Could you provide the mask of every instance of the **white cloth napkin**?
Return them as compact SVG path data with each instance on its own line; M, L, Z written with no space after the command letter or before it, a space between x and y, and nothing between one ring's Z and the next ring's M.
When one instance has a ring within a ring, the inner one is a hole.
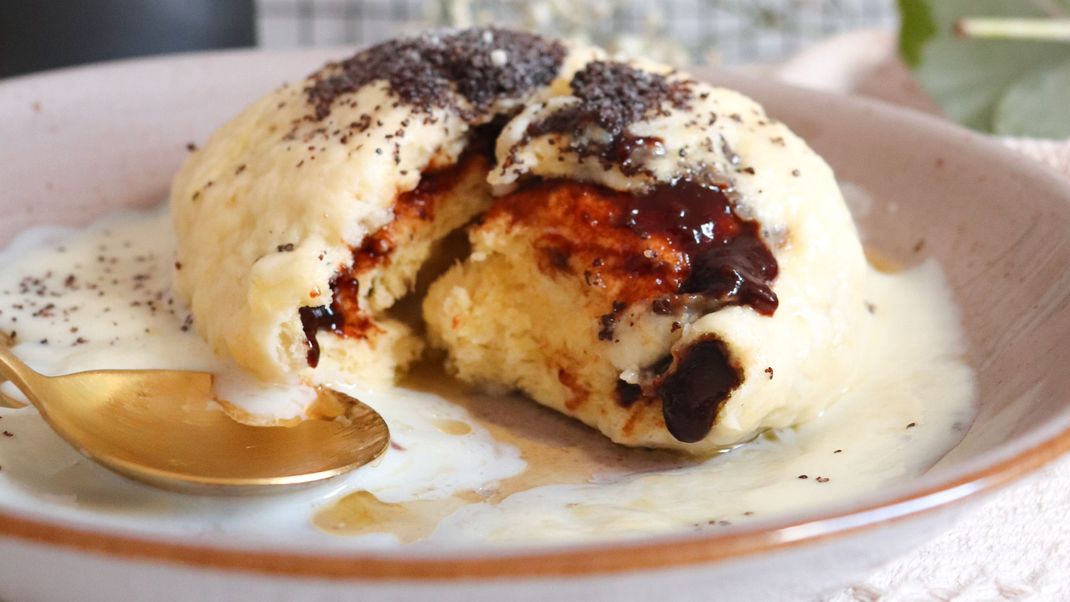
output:
M1070 458L1066 458L999 493L963 518L951 529L911 553L884 566L864 580L823 598L826 602L951 600L964 602L1070 600ZM828 39L772 69L773 76L796 85L849 94L859 94L938 114L938 109L920 90L896 55L893 35L882 31L861 31ZM1000 142L1070 177L1070 142L1003 138Z

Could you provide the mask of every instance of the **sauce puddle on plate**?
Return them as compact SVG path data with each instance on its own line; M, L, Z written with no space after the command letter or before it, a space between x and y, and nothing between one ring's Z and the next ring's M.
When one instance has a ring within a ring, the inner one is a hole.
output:
M400 543L410 543L427 538L441 520L466 504L484 501L479 495L473 492L465 492L442 499L392 503L382 502L370 492L359 491L344 496L331 505L316 512L312 518L312 524L323 532L335 535L357 536L383 532L392 533Z
M0 409L0 452L0 508L145 533L197 533L230 541L245 539L280 546L333 545L356 548L484 542L512 545L602 540L723 527L849 501L922 475L959 440L973 417L974 375L963 359L965 347L958 314L939 267L933 261L889 274L886 261L867 275L867 325L857 378L828 394L836 400L822 417L797 427L771 432L728 453L702 459L616 445L589 427L518 396L476 393L449 379L435 360L419 365L397 388L373 390L342 381L328 383L376 408L390 424L393 445L378 461L322 486L268 498L198 498L159 491L121 479L78 455L50 431L33 409ZM107 368L173 368L215 372L226 410L243 419L282 425L306 416L335 417L343 408L309 407L310 388L262 387L215 356L169 291L174 242L168 213L160 211L115 213L82 230L43 228L29 231L0 252L0 329L16 336L15 353L46 375Z

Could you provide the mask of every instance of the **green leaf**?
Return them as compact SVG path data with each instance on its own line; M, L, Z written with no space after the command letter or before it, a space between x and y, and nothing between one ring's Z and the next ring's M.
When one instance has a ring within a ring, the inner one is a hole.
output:
M968 127L987 132L993 131L994 109L1008 88L1025 74L1070 60L1070 46L1037 42L936 39L925 48L923 63L914 71L918 81L927 92L937 100L947 116Z
M1025 75L1041 69L1051 68L1070 59L1070 44L1014 40L963 39L954 36L954 24L963 17L1047 17L1049 8L1066 9L1070 4L1067 0L900 0L902 27L907 32L900 37L900 50L905 60L914 70L918 82L939 104L947 116L968 127L987 132L994 131L995 108L1009 87Z
M920 65L922 49L925 43L937 33L937 27L928 6L927 0L898 0L902 23L899 34L899 48L905 62L912 67Z
M1009 87L995 108L993 120L993 132L1000 135L1036 137L1070 137L1070 60L1055 66L1037 70L1022 77Z

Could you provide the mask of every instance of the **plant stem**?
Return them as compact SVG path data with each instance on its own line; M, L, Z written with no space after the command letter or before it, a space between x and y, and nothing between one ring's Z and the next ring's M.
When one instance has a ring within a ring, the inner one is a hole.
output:
M1065 42L1070 42L1070 19L988 18L962 18L955 23L954 30L959 37L972 38Z

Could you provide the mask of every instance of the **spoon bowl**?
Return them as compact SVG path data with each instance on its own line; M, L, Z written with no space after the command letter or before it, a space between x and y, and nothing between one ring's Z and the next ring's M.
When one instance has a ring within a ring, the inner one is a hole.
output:
M87 457L124 476L164 489L201 494L247 494L277 491L280 487L306 485L335 477L374 460L386 450L390 433L384 419L373 409L345 394L318 387L319 399L314 403L346 408L343 417L333 420L305 420L294 426L252 426L234 421L213 398L213 375L200 372L153 370L104 370L53 377L41 376L22 363L6 346L0 345L0 373L14 383L38 410L54 431ZM18 402L8 397L0 397L0 405L15 406Z

